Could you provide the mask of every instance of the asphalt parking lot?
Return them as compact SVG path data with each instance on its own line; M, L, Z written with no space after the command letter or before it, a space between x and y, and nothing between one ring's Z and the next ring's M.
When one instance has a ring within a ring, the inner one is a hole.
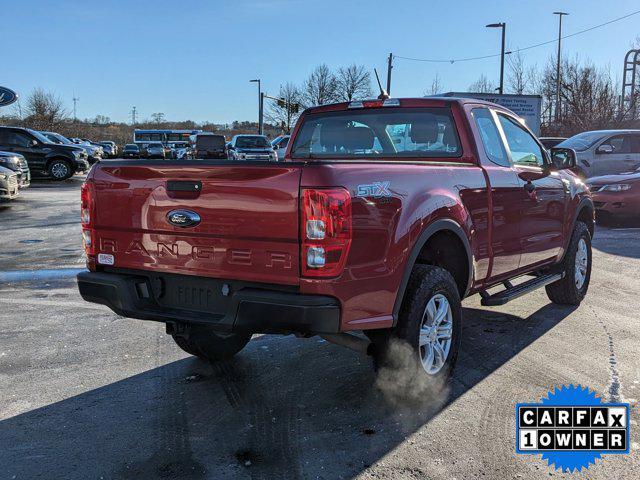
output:
M0 406L0 478L17 479L46 478L249 478L254 479L417 478L640 478L637 400L640 396L640 340L638 308L640 293L640 228L598 228L594 243L594 267L589 295L578 309L551 305L542 290L499 308L485 309L476 297L465 300L463 342L451 392L445 400L406 404L397 400L393 386L379 381L368 359L320 340L270 336L256 337L234 360L210 366L182 352L164 332L164 325L120 318L105 307L83 302L77 291L73 271L83 266L79 224L79 176L61 184L37 182L12 204L0 204ZM515 454L515 403L539 401L552 387L571 383L587 385L608 401L632 402L631 455L607 455L582 474L560 474L537 456ZM47 270L66 268L57 274Z

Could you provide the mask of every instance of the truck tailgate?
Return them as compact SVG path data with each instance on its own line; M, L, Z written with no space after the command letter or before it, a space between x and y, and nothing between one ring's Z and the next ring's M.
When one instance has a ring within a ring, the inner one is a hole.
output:
M227 163L223 165L192 162L170 163L104 162L94 168L89 181L93 183L96 204L94 230L96 254L113 254L113 267L289 285L299 284L299 239L298 201L301 170L299 166L289 165ZM181 220L168 214L176 210L185 210L188 217L200 216L199 223L192 226L177 226L169 220ZM110 257L96 255L98 265L110 261Z

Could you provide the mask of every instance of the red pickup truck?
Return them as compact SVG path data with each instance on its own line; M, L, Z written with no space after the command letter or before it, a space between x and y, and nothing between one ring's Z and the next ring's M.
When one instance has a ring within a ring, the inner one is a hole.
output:
M472 99L440 98L406 98L331 104L308 109L300 116L282 162L183 160L178 161L106 160L94 166L82 188L82 228L89 270L78 275L79 290L85 300L106 305L121 316L162 322L183 350L209 361L229 357L241 350L255 333L295 334L302 337L320 335L327 340L370 353L383 362L393 339L409 344L421 375L447 378L455 362L461 339L461 298L480 293L483 305L500 305L542 286L554 303L578 305L585 296L590 280L594 208L588 189L569 169L575 167L575 152L566 148L546 150L517 116L500 106Z

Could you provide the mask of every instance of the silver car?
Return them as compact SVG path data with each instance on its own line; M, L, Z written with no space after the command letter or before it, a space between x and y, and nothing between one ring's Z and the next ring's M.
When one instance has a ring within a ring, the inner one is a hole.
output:
M605 175L618 174L633 171L640 166L640 130L602 130L584 132L569 138L558 144L557 147L570 148L575 150L577 154L577 164L576 171L581 177L586 178Z
M145 149L147 158L160 158L165 159L165 148L163 144L159 142L155 143L148 143Z
M0 200L11 200L18 196L19 191L19 187L17 174L13 171L7 168L0 166Z

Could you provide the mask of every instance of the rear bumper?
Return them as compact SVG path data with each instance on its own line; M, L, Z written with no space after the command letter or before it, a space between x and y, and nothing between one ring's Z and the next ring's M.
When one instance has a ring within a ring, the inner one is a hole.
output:
M243 282L209 279L180 275L139 272L125 274L94 272L79 273L77 278L80 294L86 301L106 305L119 315L137 319L207 325L222 331L249 331L253 333L336 333L340 331L340 303L333 297L300 294L286 291L271 290ZM194 302L194 294L201 304L198 310L184 309L184 302ZM182 307L172 299L183 300Z

